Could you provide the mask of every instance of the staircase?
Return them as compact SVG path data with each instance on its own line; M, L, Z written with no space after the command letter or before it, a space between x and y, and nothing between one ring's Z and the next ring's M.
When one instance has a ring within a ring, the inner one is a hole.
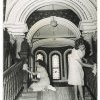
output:
M33 92L32 90L28 89L27 91L23 91L22 93L17 100L37 100L37 92Z
M84 93L85 99L86 100L94 100L91 95L87 88L85 87ZM79 100L81 100L81 97L79 95Z
M72 87L56 87L57 91L55 92L50 91L44 92L34 92L30 89L27 90L27 92L24 92L24 90L17 100L74 100L74 91ZM88 90L87 89L86 87L85 90L85 100L94 100L91 96ZM79 95L79 100L81 100L80 96Z

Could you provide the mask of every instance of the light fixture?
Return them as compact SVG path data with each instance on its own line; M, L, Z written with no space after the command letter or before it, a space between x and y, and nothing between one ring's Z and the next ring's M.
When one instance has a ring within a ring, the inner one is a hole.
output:
M52 27L56 27L57 26L57 22L54 18L54 16L52 16L52 20L51 20L50 24ZM54 12L54 5L52 5L52 8Z
M57 26L57 22L58 21L54 20L54 15L53 18L50 23L51 26L56 27Z

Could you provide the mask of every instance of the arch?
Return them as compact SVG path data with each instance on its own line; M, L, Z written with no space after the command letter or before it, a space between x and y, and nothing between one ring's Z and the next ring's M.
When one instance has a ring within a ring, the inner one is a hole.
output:
M52 46L57 47L69 46L69 45L73 47L74 47L74 40L63 38L58 38L54 39L52 38L48 38L50 39L45 39L39 40L33 43L32 45L32 49L31 54L33 51L33 49L34 51L37 47L42 46L48 45L50 43Z
M47 17L49 18L45 18L39 21L33 25L27 35L27 39L30 44L32 39L32 38L37 30L46 25L50 24L51 20L52 17ZM68 28L75 34L76 38L79 38L80 36L80 32L78 28L79 27L75 27L77 26L70 21L66 19L59 17L54 17L54 18L57 22L59 24Z
M40 8L44 6L45 6L53 4L63 6L72 10L82 19L80 20L91 19L96 20L96 10L93 4L88 0L20 0L14 4L12 4L14 5L8 8L10 8L7 13L6 15L6 19L5 20L9 22L7 23L14 23L21 22L25 23L27 19L30 15L31 13Z

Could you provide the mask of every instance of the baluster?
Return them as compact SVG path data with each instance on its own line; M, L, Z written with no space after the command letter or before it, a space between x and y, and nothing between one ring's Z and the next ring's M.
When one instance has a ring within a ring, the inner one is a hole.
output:
M19 83L19 92L21 89L21 69L19 69L19 78L20 76Z
M23 85L23 73L22 66L22 62L18 63L20 64L15 64L8 69L9 70L4 71L4 78L3 83L4 81L3 85L4 89L4 100L14 100L16 96L17 96Z
M20 88L19 82L20 78L18 78L18 92L19 90L19 86ZM20 75L19 68L17 69L18 71L18 76L16 77L20 77Z
M17 95L18 93L18 83L19 79L18 74L18 69L17 72Z
M16 79L15 75L16 77L16 72L14 70L14 77L13 75L14 80L13 84L14 88L14 92L13 96L14 100L15 98L16 94L15 96L16 92L16 81L15 77Z
M10 93L10 84L9 83L10 75L8 76L7 87L8 91L7 92L7 99L5 100L9 100L10 95L9 97Z
M15 98L17 94L17 73L15 69Z
M7 87L7 91L6 94L7 92L6 96L6 100L10 99L9 98L9 76L7 76L7 82L6 80Z
M4 92L3 90L4 94L4 97L3 95L4 100L6 100L6 96L7 92L6 94L7 90L6 78L5 77L3 84Z
M13 100L13 73L12 71L11 78L11 100Z
M14 100L14 72L12 72L12 100Z
M11 73L9 76L9 100L11 100Z

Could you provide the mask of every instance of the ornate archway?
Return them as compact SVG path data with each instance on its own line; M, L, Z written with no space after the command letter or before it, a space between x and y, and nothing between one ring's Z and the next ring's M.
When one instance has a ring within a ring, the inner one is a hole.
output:
M97 16L96 12L97 14L96 8L94 3L89 0L15 0L10 2L9 2L6 9L7 9L6 12L4 27L7 27L8 29L11 33L12 34L16 34L16 35L20 33L22 36L23 34L23 32L27 32L28 30L26 22L29 16L35 11L42 7L53 4L66 7L67 9L71 9L73 11L77 14L81 21L80 24L79 23L81 29L84 30L90 31L91 30L96 30L96 21L97 17L96 14ZM89 27L88 29L86 28Z
M75 34L76 38L79 38L80 36L80 32L78 27L75 27L77 26L70 21L66 19L59 17L55 17L55 19L57 22L57 24L59 24L69 29ZM33 25L27 35L27 39L30 44L31 42L32 38L37 30L46 25L50 24L51 20L51 17L47 18L46 18L39 21Z
M11 4L6 14L6 18L5 20L9 22L9 21L12 22L12 21L15 22L22 22L24 23L27 19L31 13L40 8L44 6L45 6L53 4L63 6L72 10L82 19L80 20L84 20L87 19L87 20L91 19L95 20L96 18L96 10L92 3L88 0L18 0L20 1L13 2L12 5Z

